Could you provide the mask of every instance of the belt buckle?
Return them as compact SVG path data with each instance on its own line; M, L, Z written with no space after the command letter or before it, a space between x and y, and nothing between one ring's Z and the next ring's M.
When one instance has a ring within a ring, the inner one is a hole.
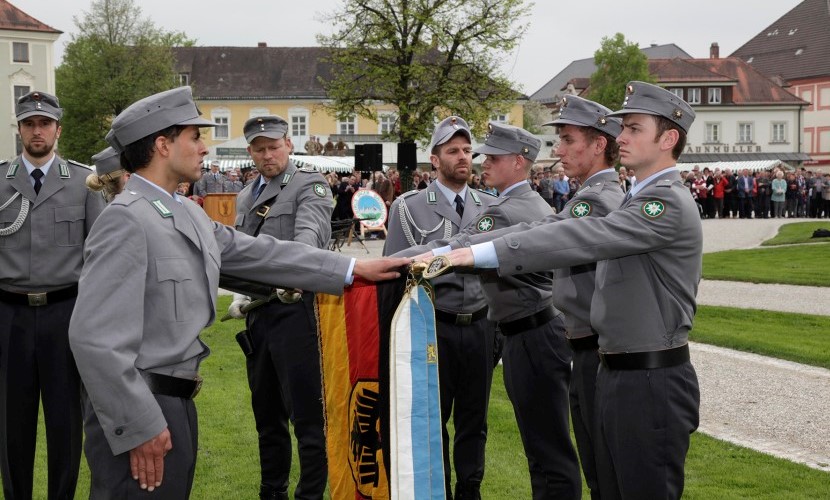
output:
M256 215L257 215L261 217L266 217L269 212L271 207L266 205L263 205L257 210Z
M197 396L201 389L203 382L203 381L202 377L197 375L194 379L195 385L194 389L189 398L189 399L193 399Z
M472 314L461 313L456 315L455 325L465 326L470 325L472 321Z
M47 292L41 292L39 293L27 293L28 301L29 306L37 307L47 305Z

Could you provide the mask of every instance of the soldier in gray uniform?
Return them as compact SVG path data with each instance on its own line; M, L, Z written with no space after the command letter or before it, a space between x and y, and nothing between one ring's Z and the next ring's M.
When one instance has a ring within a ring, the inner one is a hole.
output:
M447 243L454 249L491 240L496 237L557 221L589 216L601 217L618 208L623 198L613 166L619 158L619 147L615 140L621 130L621 119L605 117L612 111L600 104L575 96L567 96L560 102L560 113L557 119L542 126L556 126L560 139L556 152L567 175L579 179L582 187L559 213L549 215L536 222L518 224L484 233L462 233ZM574 351L569 392L572 421L583 471L593 498L600 498L591 435L593 425L593 404L596 375L599 363L597 337L590 324L590 309L595 280L595 264L589 264L554 270L553 304L564 313L568 342Z
M70 325L69 340L86 389L83 395L85 450L91 473L91 498L132 498L147 490L160 499L188 499L195 468L198 436L194 398L202 384L197 369L209 351L198 334L214 320L220 266L224 272L237 278L338 294L355 274L370 279L387 279L400 275L391 267L405 264L405 259L359 261L299 243L280 241L266 235L254 238L214 222L196 204L174 193L179 182L197 180L206 149L198 128L213 125L200 117L188 86L149 96L131 105L114 120L107 141L121 152L121 164L132 174L123 192L103 211L85 244L85 264L79 281L79 294Z
M479 488L484 474L485 450L487 432L487 413L493 368L495 335L494 324L487 319L487 307L478 278L474 276L451 275L433 280L436 296L436 317L445 478L447 495L452 497L448 432L446 428L450 415L454 415L453 465L456 477L455 499L480 498ZM392 204L384 256L438 239L447 239L480 218L492 196L468 188L467 183L472 166L471 134L467 124L461 117L451 116L439 123L432 136L430 159L439 177L424 190L405 193Z
M199 196L203 197L207 194L212 193L220 193L224 192L224 186L227 179L219 170L220 165L218 161L214 160L210 165L210 171L203 174L199 180L194 184L194 193Z
M106 202L110 202L118 194L122 191L125 184L130 175L121 166L119 153L111 147L108 147L103 150L92 157L92 160L95 167L95 173L89 175L86 179L86 184L88 188L94 191L102 191Z
M679 498L683 492L685 458L692 432L697 428L699 417L699 389L696 374L689 360L688 333L693 324L702 257L702 231L695 202L682 183L676 165L695 113L686 102L660 87L641 82L629 82L623 109L611 115L623 116L623 130L617 140L623 165L635 168L640 182L627 194L620 208L602 218L586 217L547 224L497 238L492 241L453 251L446 255L454 265L496 269L504 276L557 267L575 266L597 262L595 291L592 301L590 323L597 333L601 363L597 376L594 441L601 498Z
M244 184L242 182L235 171L229 171L227 175L227 179L224 183L223 188L223 192L228 193L238 193L244 188Z
M0 337L0 469L5 499L32 498L33 474L39 403L42 398L47 440L49 498L73 498L76 487L81 453L81 414L78 373L70 353L67 335L83 261L83 242L104 206L104 197L87 189L84 182L91 169L87 166L60 158L54 151L61 129L62 110L55 96L36 91L18 98L15 108L23 154L9 162L0 162Z
M287 498L292 449L288 421L292 421L298 444L301 475L293 497L297 499L323 498L327 476L320 364L313 292L292 292L253 310L247 316L246 324L253 351L247 355L247 372L259 442L261 473L260 498ZM331 191L324 177L314 168L299 168L288 158L292 147L287 121L278 116L265 116L249 119L244 126L244 136L249 143L248 150L260 175L256 181L244 188L237 198L236 229L250 235L266 234L283 241L293 241L317 248L325 248L330 240L332 203ZM228 311L233 317L243 317L240 308L251 301L247 296L236 296Z
M536 272L514 276L481 275L481 279L490 310L490 318L498 322L499 332L505 336L503 356L505 385L514 410L529 466L533 498L580 498L581 486L577 456L570 439L568 415L568 390L570 375L571 350L566 341L564 316L553 304L552 272ZM528 223L541 220L551 215L551 208L537 192L533 191L527 179L542 143L522 128L491 122L485 144L476 149L475 153L484 155L482 179L485 184L496 188L500 196L465 234L484 233L523 222Z

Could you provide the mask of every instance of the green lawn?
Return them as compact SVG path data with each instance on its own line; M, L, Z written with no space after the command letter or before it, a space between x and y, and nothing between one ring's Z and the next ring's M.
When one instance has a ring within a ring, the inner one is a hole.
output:
M697 311L693 330L690 334L690 340L773 357L830 369L830 317L824 316L711 306L700 306Z
M830 245L806 245L744 250L734 250L703 254L703 279L763 283L769 283L799 285L830 287L830 272L827 272L827 264L830 260ZM785 296L780 300L787 300Z
M830 238L812 238L812 233L817 229L823 228L830 230L830 220L813 222L803 222L786 224L780 227L777 235L773 238L762 243L762 246L770 246L794 244L807 243L815 243L830 242Z
M202 337L212 350L212 354L203 364L204 387L197 399L200 422L200 450L192 499L257 498L259 478L256 436L244 368L244 358L232 336L243 326L241 320L215 324ZM716 440L699 434L694 434L686 468L687 480L686 497L699 499L724 498L830 498L830 481L825 473ZM498 368L494 378L489 419L490 423L485 480L481 492L486 499L514 498L519 499L531 498L526 461L511 407L503 387L502 370ZM728 321L733 314L701 307L693 339L710 331L752 332L758 324L771 321L767 316L756 316L750 328L749 322L727 323L728 329L715 321ZM34 498L46 498L45 443L41 427L36 465ZM84 462L76 498L88 498L89 475ZM222 314L227 309L229 298L220 298L219 309ZM804 325L799 321L799 333L801 341ZM296 469L292 476L292 487L296 482Z

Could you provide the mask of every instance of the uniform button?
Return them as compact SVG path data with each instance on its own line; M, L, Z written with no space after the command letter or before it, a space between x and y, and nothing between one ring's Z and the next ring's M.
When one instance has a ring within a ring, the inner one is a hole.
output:
M116 428L115 431L116 436L121 436L123 433L124 432L122 428Z
M520 245L518 240L513 239L508 242L508 247L512 249L516 249L519 248Z
M471 243L469 242L465 242L464 245L466 247L470 247L471 245Z
M517 271L520 271L524 268L520 265L517 265L516 268Z

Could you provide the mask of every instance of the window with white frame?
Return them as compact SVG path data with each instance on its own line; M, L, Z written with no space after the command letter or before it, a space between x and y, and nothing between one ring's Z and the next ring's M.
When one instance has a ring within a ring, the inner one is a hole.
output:
M24 95L28 94L30 91L30 87L26 85L14 85L13 88L14 101L16 103L18 99Z
M254 107L256 108L251 108L249 112L249 118L255 118L263 116L267 116L270 115L269 109L268 108L260 107Z
M189 73L183 72L185 73L180 73L177 75L178 81L178 85L181 86L189 86L190 84L190 73Z
M351 115L338 120L338 135L353 135L357 133L356 118L354 115Z
M390 135L395 133L396 131L397 116L392 113L387 113L378 115L378 133L382 135Z
M701 88L688 88L687 91L687 97L686 102L689 104L700 104L701 100Z
M721 104L721 94L722 88L708 88L708 104Z
M705 143L719 143L721 138L720 129L720 123L714 122L706 122L705 127Z
M772 122L771 139L771 143L786 143L786 122Z
M291 133L291 137L303 137L307 135L307 115L291 115L290 118Z
M26 42L12 42L12 58L13 62L18 63L30 63L29 52L29 44Z
M509 114L505 113L495 113L491 115L490 120L493 122L499 123L508 124L509 120Z
M230 126L230 111L224 108L219 108L212 111L212 120L215 125L213 128L213 140L227 140L231 137L229 136Z
M753 128L752 123L743 122L738 124L738 143L753 143Z
M669 91L674 94L681 99L685 98L684 97L684 93L682 88L670 88Z

